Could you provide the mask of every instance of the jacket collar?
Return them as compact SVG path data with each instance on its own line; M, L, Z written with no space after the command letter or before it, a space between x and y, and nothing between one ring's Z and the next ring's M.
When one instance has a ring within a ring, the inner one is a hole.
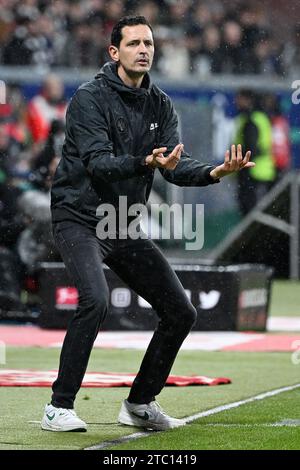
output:
M112 62L107 62L100 70L95 77L95 79L103 78L110 84L111 88L116 89L119 93L123 93L128 94L132 96L138 97L143 96L149 93L152 87L152 84L150 78L150 76L147 72L144 77L142 84L140 88L136 88L128 86L122 81L117 72L117 64Z

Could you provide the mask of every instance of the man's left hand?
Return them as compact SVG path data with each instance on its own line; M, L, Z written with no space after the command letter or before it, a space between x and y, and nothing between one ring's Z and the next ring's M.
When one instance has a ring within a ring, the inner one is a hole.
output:
M245 168L250 168L255 166L255 163L249 161L251 156L251 151L247 151L245 157L243 157L242 150L242 146L237 144L237 151L235 145L231 145L231 152L227 149L225 156L224 163L216 167L210 172L210 176L215 179L218 179Z

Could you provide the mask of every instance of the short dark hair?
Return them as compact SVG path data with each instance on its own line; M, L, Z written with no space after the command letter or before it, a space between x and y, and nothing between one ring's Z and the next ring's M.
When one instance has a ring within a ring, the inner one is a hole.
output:
M113 28L111 35L111 45L115 46L115 47L119 48L121 40L122 40L122 29L126 26L147 25L153 34L153 30L150 24L147 19L143 16L125 16L118 21Z

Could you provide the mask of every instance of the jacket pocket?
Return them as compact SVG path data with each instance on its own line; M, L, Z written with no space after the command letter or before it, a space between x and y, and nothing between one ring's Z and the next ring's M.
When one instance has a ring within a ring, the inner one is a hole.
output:
M96 209L100 203L99 198L99 197L95 191L91 183L90 183L84 191L85 192L82 191L81 195L77 201L76 206L77 210L80 210L84 208L86 210Z
M80 194L77 200L76 201L76 208L80 210L85 203L85 202L89 196L91 189L91 184L87 184L89 185L87 186L80 191Z

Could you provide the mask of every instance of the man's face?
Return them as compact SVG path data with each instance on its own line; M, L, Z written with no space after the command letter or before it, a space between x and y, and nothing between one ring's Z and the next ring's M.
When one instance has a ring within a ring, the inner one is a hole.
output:
M49 101L54 103L58 102L63 98L64 92L64 86L60 78L54 75L50 75L47 79L44 87L46 96Z
M151 69L154 53L154 45L152 33L150 29L147 25L137 25L135 26L126 26L122 28L122 39L119 48L113 48L114 50L112 57L114 60L119 61L120 67L122 67L128 75L135 76L143 75Z
M246 96L242 95L243 94L238 94L236 97L236 105L238 110L242 112L245 112L250 111L253 105L252 100Z

